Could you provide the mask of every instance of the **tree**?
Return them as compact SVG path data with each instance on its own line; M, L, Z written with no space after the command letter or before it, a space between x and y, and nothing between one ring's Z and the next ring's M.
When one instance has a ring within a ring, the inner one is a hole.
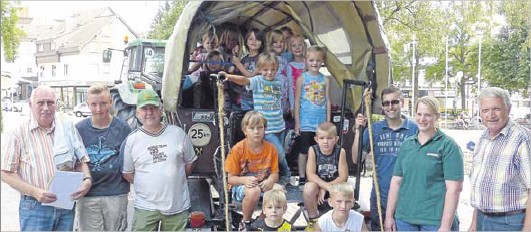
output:
M0 1L1 15L1 34L0 36L4 50L5 60L8 62L13 62L15 59L16 51L20 43L20 40L25 34L21 29L17 27L18 17L17 13L18 9L17 7L19 3L18 1Z
M492 23L489 19L492 14L491 11L494 7L491 3L487 2L465 1L460 2L451 2L447 7L447 20L446 25L449 29L445 35L442 35L442 40L448 37L448 43L450 44L448 53L449 57L449 65L450 69L447 76L454 77L460 72L464 74L460 80L455 80L457 89L459 93L461 101L461 109L466 109L466 98L467 96L466 85L472 85L474 89L477 85L478 45L478 31L482 31L484 42L489 40L490 30L492 27ZM446 77L445 70L445 49L436 55L438 61L434 64L426 67L426 76L428 81L441 81Z
M383 24L391 45L391 55L393 62L393 76L395 80L400 81L409 80L413 74L413 83L414 102L418 96L418 81L419 69L423 68L420 64L420 58L425 57L433 57L444 49L444 41L441 39L447 30L447 24L444 22L446 13L441 8L440 3L425 1L398 0L396 1L377 1L378 7L381 14ZM415 55L411 47L413 40L415 40ZM411 67L417 67L412 75ZM406 52L404 50L409 47Z
M530 81L530 40L529 23L528 18L530 14L530 1L516 1L502 1L499 13L506 17L507 25L503 26L498 34L484 46L485 55L483 59L485 78L492 85L507 89L513 92L523 90L522 93L525 98L529 95L527 88Z
M160 6L156 15L153 21L152 26L153 29L148 33L148 38L155 39L167 40L170 36L177 21L188 1L170 1L166 0L163 5Z

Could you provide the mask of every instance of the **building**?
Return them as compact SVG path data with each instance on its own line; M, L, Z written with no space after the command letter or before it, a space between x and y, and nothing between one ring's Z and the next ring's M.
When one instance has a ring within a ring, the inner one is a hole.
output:
M35 47L36 51L34 56L37 67L38 84L50 86L55 89L61 105L67 109L73 108L76 104L86 101L86 93L89 86L95 82L105 82L110 86L114 86L114 80L119 80L123 57L115 57L111 63L102 63L102 57L103 51L108 48L121 49L125 47L124 38L134 39L138 37L134 30L128 26L126 22L110 8L93 9L77 12L66 18L60 32L51 36L35 40Z

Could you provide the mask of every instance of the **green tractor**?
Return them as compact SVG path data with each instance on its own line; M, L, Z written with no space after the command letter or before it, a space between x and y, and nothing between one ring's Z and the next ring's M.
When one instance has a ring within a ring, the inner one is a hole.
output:
M111 94L113 102L114 115L123 119L134 129L140 126L140 122L135 116L137 96L140 91L144 89L153 89L160 95L162 87L162 79L164 67L164 58L166 41L162 40L144 39L136 39L126 44L125 50L123 50L124 56L121 72L120 79L115 81L115 85L111 90ZM103 58L104 62L110 62L112 55L112 51L117 49L106 49L103 54Z

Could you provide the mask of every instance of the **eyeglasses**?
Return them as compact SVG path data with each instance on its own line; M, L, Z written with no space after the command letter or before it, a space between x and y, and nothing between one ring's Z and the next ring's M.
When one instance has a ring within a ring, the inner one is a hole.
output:
M400 103L400 100L393 100L389 101L386 101L382 102L382 106L385 107L387 107L391 105L396 105Z

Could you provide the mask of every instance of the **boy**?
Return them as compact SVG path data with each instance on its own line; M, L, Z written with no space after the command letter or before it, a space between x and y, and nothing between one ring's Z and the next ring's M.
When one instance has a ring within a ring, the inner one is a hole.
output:
M252 224L251 229L253 231L291 231L291 224L283 218L283 216L287 209L287 198L281 185L275 184L274 188L268 191L263 194L263 201L262 208L265 218L259 219Z
M259 200L261 193L272 189L274 183L278 182L278 156L277 152L272 144L264 140L265 129L267 126L267 122L263 114L256 111L248 111L242 119L241 126L242 130L246 138L236 144L231 150L229 155L226 160L225 170L228 174L228 181L232 188L232 199L242 203L243 218L239 230L249 230L251 223L251 216Z
M286 79L281 74L277 74L279 63L277 56L273 53L263 53L259 55L257 67L261 74L250 78L242 76L232 75L228 75L223 72L219 74L226 75L226 79L240 85L246 85L247 90L252 90L253 98L253 102L255 110L263 114L269 125L265 130L265 139L274 145L278 155L281 182L287 185L291 174L285 156L284 145L283 147L285 123L283 115L282 104L281 100L283 92L287 88L281 81Z
M316 225L316 231L367 231L364 221L363 215L351 209L354 205L354 190L352 186L346 182L332 184L330 195L329 204L333 209L320 217Z
M305 173L309 147L316 144L314 138L317 125L322 123L331 119L331 107L329 91L330 87L330 79L319 72L322 64L325 60L325 52L322 47L312 46L306 50L306 71L296 81L294 113L295 126L294 130L296 135L300 135L298 140L300 151L298 159L299 174L300 176L299 182L301 186L306 182ZM295 37L291 39L294 42Z
M345 150L336 145L339 138L337 135L337 130L335 125L329 122L325 122L317 127L315 139L318 145L313 145L308 151L308 159L306 172L308 181L304 186L303 195L304 201L304 205L308 212L308 215L310 220L307 229L311 230L319 214L317 206L323 204L332 188L332 184L337 183L346 182L348 177L348 167Z

